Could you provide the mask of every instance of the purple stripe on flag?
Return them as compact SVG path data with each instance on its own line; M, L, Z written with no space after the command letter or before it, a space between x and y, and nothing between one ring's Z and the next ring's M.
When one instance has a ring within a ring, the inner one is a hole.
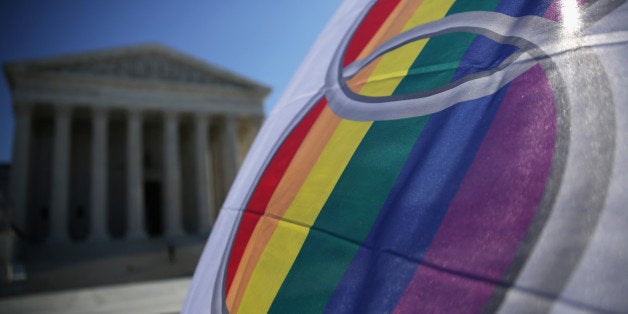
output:
M553 0L551 4L545 14L544 17L551 20L558 21L561 19L563 7L566 4L562 4L560 3L564 1L558 0ZM578 6L582 6L584 4L588 2L588 0L578 0L577 3Z
M450 313L463 311L473 313L480 311L488 300L495 287L490 283L501 279L507 269L528 229L542 196L550 169L555 138L556 116L552 90L542 69L537 65L526 72L512 82L491 126L470 168L453 200L438 232L425 256L423 265L419 267L396 308L396 312L411 312L419 308L445 313Z

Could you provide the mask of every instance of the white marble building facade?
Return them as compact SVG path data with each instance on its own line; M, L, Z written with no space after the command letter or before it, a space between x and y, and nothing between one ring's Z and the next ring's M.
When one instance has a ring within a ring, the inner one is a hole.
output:
M115 239L140 239L150 237L170 238L188 234L207 234L241 162L263 120L263 100L269 92L268 88L159 45L142 45L39 60L6 64L5 69L11 89L15 119L15 135L10 180L11 206L14 223L34 242L63 243L78 241L109 241Z

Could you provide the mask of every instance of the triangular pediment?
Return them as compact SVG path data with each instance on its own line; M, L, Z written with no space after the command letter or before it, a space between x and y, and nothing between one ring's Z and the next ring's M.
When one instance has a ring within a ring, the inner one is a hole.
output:
M139 81L182 83L198 85L226 86L240 89L260 91L268 90L267 88L254 82L229 72L210 65L202 61L180 53L164 46L153 44L90 52L47 59L15 63L10 65L11 71L81 76Z

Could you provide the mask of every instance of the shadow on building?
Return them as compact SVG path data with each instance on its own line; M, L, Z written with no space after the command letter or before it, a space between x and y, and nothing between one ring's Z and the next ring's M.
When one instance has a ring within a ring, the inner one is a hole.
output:
M13 154L9 183L9 201L3 214L11 214L13 237L19 239L11 260L13 266L0 289L0 295L6 295L188 275L192 274L208 234L240 164L263 120L263 100L269 92L268 88L160 45L142 45L31 61L10 63L4 66L12 94L15 126Z

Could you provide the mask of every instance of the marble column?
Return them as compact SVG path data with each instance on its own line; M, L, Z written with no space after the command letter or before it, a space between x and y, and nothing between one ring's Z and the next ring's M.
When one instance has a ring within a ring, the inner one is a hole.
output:
M252 118L252 123L254 131L254 138L255 138L257 134L258 134L262 127L265 119L263 115L259 116L256 116Z
M100 108L96 108L93 112L92 123L93 121L92 130L91 165L91 182L90 186L91 208L91 213L90 240L95 241L103 241L108 239L107 224L107 188L108 180L107 175L108 163L107 159L108 153L108 148L107 144L108 140L108 113L106 109Z
M178 115L173 112L166 112L164 115L164 135L163 139L164 157L164 191L163 193L165 209L164 216L164 236L169 237L177 236L183 234L182 224L181 197L181 175L179 155Z
M13 206L12 217L13 222L21 231L26 232L27 228L28 208L28 201L27 197L30 171L30 146L32 122L32 107L28 104L17 104L14 106L15 116L15 131L13 146L13 151L10 180L11 201Z
M69 209L69 177L71 137L71 107L59 106L55 108L55 120L53 150L52 178L51 185L52 189L51 202L51 213L50 240L53 242L65 242L69 241L68 217Z
M195 125L194 140L194 147L196 182L197 191L196 192L196 201L198 216L198 234L208 234L215 220L216 216L214 202L213 187L210 187L210 180L213 178L211 166L211 153L208 138L208 129L209 131L208 117L202 114L197 114L194 118Z
M127 198L127 239L141 239L146 237L146 232L144 226L144 216L145 212L144 207L143 166L142 161L143 147L142 124L142 112L135 110L128 111L127 142L127 189L128 193Z
M225 116L224 135L222 142L223 146L223 162L225 191L228 191L235 178L237 172L238 154L238 143L237 132L236 117L232 115Z

